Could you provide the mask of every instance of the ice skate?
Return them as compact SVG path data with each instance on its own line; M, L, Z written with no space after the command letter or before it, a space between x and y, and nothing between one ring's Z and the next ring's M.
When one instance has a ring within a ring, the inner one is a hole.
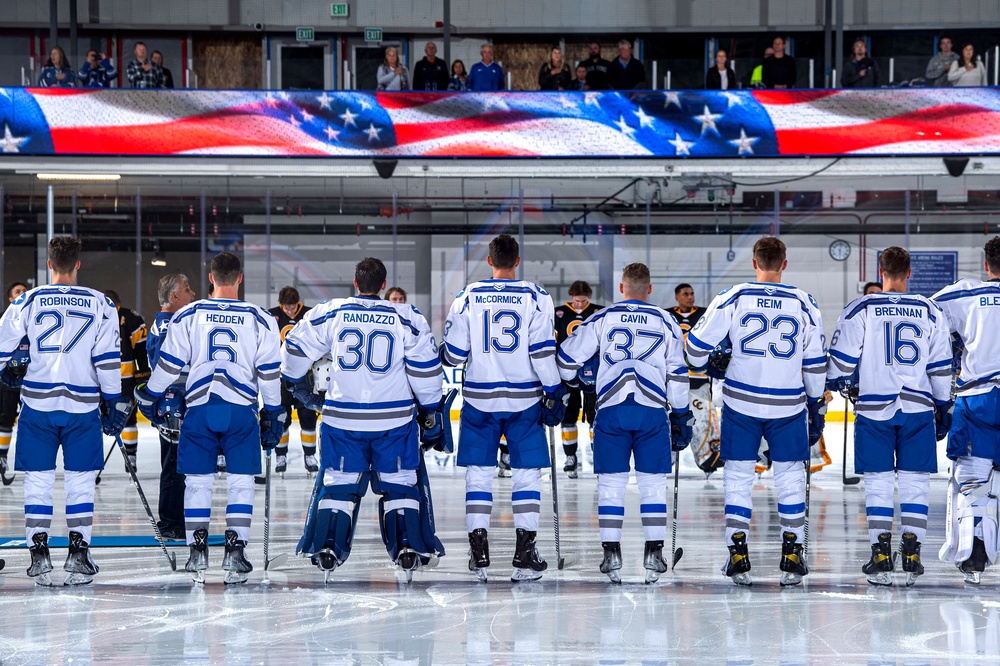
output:
M792 586L800 584L802 580L809 572L803 551L803 546L797 543L797 536L793 533L787 531L783 533L782 552L779 569L783 572L780 581L780 586Z
M315 454L308 454L304 456L304 464L308 475L316 474L319 470L319 465L317 457Z
M862 571L866 576L869 583L875 585L888 586L892 585L891 573L894 569L894 565L891 550L891 534L886 532L879 535L877 544L871 544L872 552L871 559L862 567Z
M563 471L567 473L568 478L574 479L578 478L578 474L580 465L577 457L574 453L566 456L566 460L563 469Z
M987 563L987 556L983 539L979 537L974 537L972 552L969 558L957 566L963 574L965 582L970 584L979 585L981 580L981 574L985 570Z
M44 532L34 534L31 540L32 544L29 548L31 563L27 571L27 575L35 579L36 585L50 587L52 583L49 573L53 570L48 545L48 534Z
M602 542L602 546L604 553L603 559L599 567L601 572L607 575L611 582L618 584L621 583L620 571L622 567L622 558L620 542Z
M244 552L246 541L238 540L235 530L226 530L225 535L225 554L222 567L226 573L224 583L231 584L245 583L248 578L247 574L253 570L252 564L246 559Z
M275 472L283 479L285 474L287 470L287 454L278 454L275 458Z
M341 563L336 557L333 550L329 548L324 548L312 557L312 562L320 569L324 572L324 582L329 583L335 570Z
M195 583L205 583L204 571L208 568L208 546L207 544L208 532L203 528L194 531L193 536L193 543L189 546L190 551L189 558L185 566L185 571L190 572Z
M217 458L217 466L216 471L219 476L223 475L226 471L226 463L225 456L220 454Z
M921 544L917 539L915 534L909 533L904 533L901 538L900 546L897 555L901 561L901 568L906 575L905 584L908 587L914 585L917 577L924 573L924 568L920 560L920 554Z
M413 572L420 567L422 563L418 554L411 548L406 547L400 552L396 560L396 563L405 575L406 583L412 582Z
M129 454L126 456L128 463L125 470L127 474L131 471L135 471L137 473L137 454Z
M537 580L542 577L541 573L547 569L547 563L540 555L535 544L536 532L517 528L516 533L516 545L515 552L512 562L514 569L510 578L514 582L520 581Z
M4 487L12 484L14 480L14 475L7 476L9 469L8 456L4 455L0 457L0 481Z
M744 586L748 586L752 585L752 580L749 573L751 569L751 564L749 560L748 549L745 532L740 531L734 534L731 539L732 545L728 546L730 555L722 569L723 573L732 579L735 584Z
M645 580L646 584L656 583L661 574L669 570L669 565L664 559L662 553L663 545L663 541L646 541L645 545L643 563L646 570Z
M487 582L487 569L490 565L488 538L487 530L483 528L478 528L469 533L470 551L469 570L475 573L481 582Z
M66 585L88 585L99 571L99 567L94 563L90 555L88 543L84 541L81 533L74 531L70 531L68 553L64 568L69 574L64 581Z
M510 463L510 457L509 453L502 453L498 465L498 478L509 478L512 474Z

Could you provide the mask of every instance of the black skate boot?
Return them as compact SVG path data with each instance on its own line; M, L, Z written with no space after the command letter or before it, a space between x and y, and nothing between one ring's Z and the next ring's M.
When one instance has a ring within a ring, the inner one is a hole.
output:
M659 578L661 574L669 570L669 565L664 559L662 553L663 545L663 541L658 540L656 541L646 541L645 543L643 563L646 570L645 581L648 584L656 582Z
M512 582L537 580L541 578L541 573L547 569L547 563L540 555L535 544L536 532L517 528L516 533L516 545L515 552L512 562L514 569L511 575Z
M873 585L892 586L891 573L894 569L894 564L891 549L891 533L885 532L878 536L878 543L871 545L872 551L871 559L862 568L862 572L866 574L868 582Z
M751 569L745 532L741 531L734 534L731 539L732 545L728 546L730 555L722 570L725 575L731 578L736 585L752 586L752 580L749 573Z
M335 569L343 563L336 558L333 548L324 548L320 551L311 557L312 563L324 572L324 582L329 583Z
M487 582L487 569L490 565L488 538L488 533L486 529L482 528L478 528L469 534L470 551L469 570L475 573L481 582Z
M216 473L220 476L226 472L226 461L225 456L221 454L217 456L217 460Z
M567 473L568 478L577 479L580 465L577 456L574 454L568 454L566 458L563 471Z
M602 542L602 547L604 552L604 556L600 566L600 571L608 576L613 583L621 583L620 571L622 567L622 558L620 542Z
M90 555L88 543L84 541L81 533L74 531L70 531L68 553L64 568L69 574L65 580L65 585L83 585L91 583L94 576L99 572L99 568L93 561Z
M226 574L224 580L225 584L245 583L248 578L247 574L253 570L253 566L246 558L244 554L246 542L237 538L237 533L233 530L226 530L225 535L225 553L222 567Z
M409 547L404 547L400 552L396 560L396 563L405 575L406 583L412 582L413 572L420 567L422 563L418 553Z
M0 456L0 481L4 487L12 484L14 480L14 474L8 477L7 474L9 470L9 465L6 453Z
M190 572L195 583L205 583L204 571L208 568L208 547L207 543L208 533L206 529L200 528L193 532L193 542L189 547L190 552L188 561L185 565L185 571Z
M36 585L45 586L52 586L52 582L49 573L53 570L48 545L48 534L44 532L39 532L32 536L32 544L29 548L31 563L26 573L30 577L35 578Z
M985 570L988 560L984 540L979 537L974 537L972 552L969 558L958 566L965 576L965 582L972 584L979 585L981 580L981 573Z
M279 474L283 479L287 469L287 454L277 454L275 458L275 473Z
M308 475L317 473L319 470L319 466L317 457L314 452L313 454L304 454L304 465L306 469Z
M921 544L917 539L915 534L909 533L904 533L901 537L900 545L898 555L901 560L901 567L906 576L905 585L908 587L914 585L916 578L924 573L924 568L921 562L920 557Z
M797 543L797 538L794 533L787 531L783 533L782 552L779 569L783 572L780 581L780 586L791 586L800 584L803 577L809 573L803 550L803 546Z
M501 453L498 465L498 478L508 478L512 476L512 472L510 464L510 457L509 453Z

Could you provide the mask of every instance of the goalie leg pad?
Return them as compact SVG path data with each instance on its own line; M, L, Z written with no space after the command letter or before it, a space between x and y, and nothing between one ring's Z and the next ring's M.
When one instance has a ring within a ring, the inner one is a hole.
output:
M428 521L427 515L423 510L420 486L420 474L418 470L406 470L394 473L379 473L372 481L373 491L381 495L379 503L380 528L383 541L392 560L396 561L403 548L409 548L417 552L426 563L430 557L443 555L444 550L433 531L433 520ZM424 468L424 486L426 486L426 468Z
M315 518L307 523L305 532L299 544L298 552L306 554L314 554L325 548L331 548L340 563L346 561L350 553L361 499L368 489L370 475L366 473L339 472L328 467L320 477L323 486L314 498L315 508L310 506L310 514L315 514Z
M990 564L994 564L997 560L998 497L1000 493L1000 471L992 468L992 460L976 457L963 456L956 459L949 484L947 502L948 510L945 541L939 552L939 559L959 565L971 556L974 537L983 538Z

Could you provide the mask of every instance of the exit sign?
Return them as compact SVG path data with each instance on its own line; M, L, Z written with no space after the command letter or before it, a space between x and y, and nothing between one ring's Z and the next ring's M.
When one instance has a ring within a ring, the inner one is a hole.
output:
M296 41L303 42L309 42L314 41L315 38L314 27L296 27Z
M349 7L348 3L344 2L345 3L332 3L330 13L331 17L340 18L344 18L349 16Z
M383 33L381 28L365 28L365 32L364 37L366 42L382 42Z

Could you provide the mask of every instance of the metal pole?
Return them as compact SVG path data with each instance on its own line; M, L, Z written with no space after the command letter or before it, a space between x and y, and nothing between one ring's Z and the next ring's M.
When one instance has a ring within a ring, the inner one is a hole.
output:
M780 217L780 194L779 190L774 190L774 231L773 236L779 238L780 238L781 234L780 226L781 222Z
M207 236L206 227L207 223L206 196L205 190L202 189L200 199L200 252L201 274L201 294L208 294L207 258Z
M54 236L54 189L52 185L47 186L47 242L50 242Z
M645 233L646 243L646 265L649 269L651 265L651 193L647 188L646 199L646 215L645 219L646 223Z
M141 314L142 310L142 258L141 235L142 213L141 188L136 187L136 235L135 240L136 244L135 255L135 276L136 280L135 289L135 310Z
M5 213L4 208L4 189L2 184L0 184L0 284L6 284L4 271L5 267L4 258L5 260L4 233L5 233L4 222Z
M824 86L831 89L834 85L831 79L833 66L832 53L833 44L832 41L833 0L824 0Z
M72 215L71 226L71 234L75 239L78 235L77 224L77 218L78 214L77 207L77 193L74 187L71 196Z
M905 248L908 252L910 248L910 192L908 189L905 194Z
M448 69L449 77L451 76L451 22L451 0L443 0L443 58Z
M266 291L265 301L267 310L271 308L271 295L272 291L271 284L272 276L271 272L272 250L271 219L271 190L267 189L265 195L265 205L266 209L265 220L265 240L266 244L265 267L265 293Z
M78 62L78 16L77 3L73 0L71 0L69 4L70 39L70 54L69 58L70 62Z
M392 286L398 286L397 272L398 262L398 238L397 215L397 193L394 189L392 200Z
M57 45L58 35L58 0L50 0L50 34L48 47L49 51ZM43 53L43 63L46 56Z
M523 281L524 277L525 249L524 244L524 198L523 189L518 189L518 196L519 218L519 230L518 241L520 249L521 259L519 266L519 270L518 279Z
M838 58L843 57L844 49L844 37L843 33L844 19L844 0L836 0L836 11L835 28L836 30L834 59L833 62L836 63ZM838 82L834 79L831 83L831 87L836 87Z

